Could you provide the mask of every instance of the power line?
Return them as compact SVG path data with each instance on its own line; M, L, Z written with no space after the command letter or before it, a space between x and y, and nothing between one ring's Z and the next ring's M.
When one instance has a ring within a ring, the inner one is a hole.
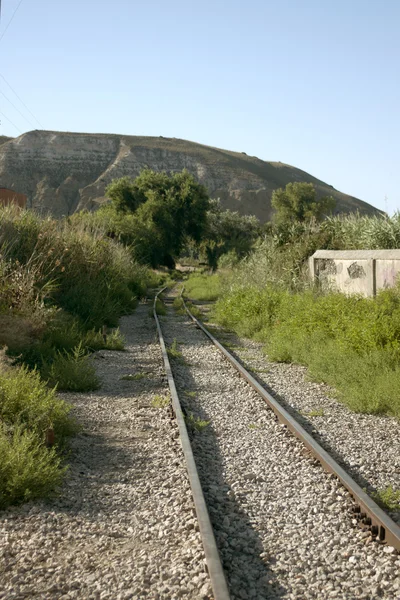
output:
M0 74L0 76L25 108L28 112L34 119L39 125L41 129L45 129L43 126L34 114L30 110L12 87L8 82L3 75ZM2 40L15 16L23 1L24 0L20 0L11 17L7 25L0 38L0 42ZM17 111L30 125L34 127L33 123L26 118L21 112L13 103L4 93L0 91L0 92L12 105ZM3 115L16 129L22 133L18 127L4 115ZM1 9L2 0L0 0L0 23L2 18Z
M12 125L22 134L23 133L9 118L0 111L0 115L1 115Z
M24 0L20 0L20 1L13 13L13 14L7 25L0 38L0 43L3 38L6 32L14 18L16 13L18 10L23 1Z
M25 108L35 120L39 125L41 129L44 129L43 125L40 122L37 118L29 109L9 83L7 81L3 75L1 73L0 76L5 82L18 99Z
M35 127L35 125L26 117L4 93L0 90L0 93L14 108L31 126Z

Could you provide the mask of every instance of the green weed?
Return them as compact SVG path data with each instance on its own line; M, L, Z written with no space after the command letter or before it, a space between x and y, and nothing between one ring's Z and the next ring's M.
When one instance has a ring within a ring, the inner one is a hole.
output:
M318 407L308 412L302 411L301 412L303 415L310 418L315 417L323 417L325 413L323 408L318 408Z
M142 372L142 373L131 374L125 375L120 378L121 380L132 381L138 381L143 379L147 377L147 374Z
M173 306L173 307L177 314L182 316L186 314L186 312L184 308L184 303L182 298L181 297L177 297L174 299Z
M192 303L188 301L187 300L186 305L188 309L192 314L195 318L199 319L203 318L203 315L201 311L197 306Z
M178 343L175 337L172 344L167 350L167 353L169 357L184 365L188 364L185 360L182 353L178 350Z
M251 337L264 343L267 354L271 360L283 362L295 362L308 366L310 376L317 381L322 381L336 388L339 398L353 410L359 412L389 414L400 417L400 288L380 292L376 299L347 296L337 293L322 294L307 290L295 293L272 286L261 288L236 286L225 294L216 304L215 317L222 325L234 328L239 335Z
M159 297L156 301L155 307L156 313L159 316L165 316L166 314L166 308L164 304L160 299Z
M211 422L212 421L203 420L198 417L196 417L191 413L185 417L185 421L187 425L192 431L196 431L200 432L204 430Z
M153 399L151 403L153 408L166 408L170 403L170 398L171 397L167 396L156 395Z
M400 490L395 490L390 484L388 487L381 489L371 493L371 497L379 504L384 508L391 510L400 510Z

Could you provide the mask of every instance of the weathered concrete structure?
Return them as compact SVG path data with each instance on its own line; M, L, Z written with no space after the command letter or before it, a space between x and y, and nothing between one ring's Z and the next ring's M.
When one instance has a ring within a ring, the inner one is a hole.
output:
M391 250L354 250L342 251L318 250L309 259L310 276L324 289L333 289L349 294L360 294L364 296L375 296L377 291L394 286L400 272L400 249Z
M27 200L27 195L19 193L7 188L0 188L0 206L15 205L19 206L21 208L26 208Z

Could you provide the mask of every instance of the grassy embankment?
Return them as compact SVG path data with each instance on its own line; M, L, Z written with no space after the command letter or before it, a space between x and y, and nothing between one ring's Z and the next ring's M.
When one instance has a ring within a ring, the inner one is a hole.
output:
M62 453L67 437L76 431L77 425L69 414L72 407L55 395L55 386L63 390L86 391L98 387L99 382L88 359L88 353L101 348L122 350L124 342L118 330L106 330L116 326L120 316L134 308L137 297L143 295L150 278L149 272L132 261L129 251L119 244L107 238L101 231L84 225L77 219L57 222L51 219L42 219L30 212L1 208L0 213L0 348L4 349L0 356L0 508L10 504L52 494L62 479L64 470Z
M213 316L220 324L235 331L240 335L251 337L264 343L266 352L271 360L296 363L307 365L311 378L328 383L336 389L338 398L356 412L391 415L400 418L400 286L380 292L376 299L348 296L334 292L323 294L312 287L304 272L305 259L318 247L349 248L387 248L400 247L400 217L384 218L353 217L331 219L319 226L296 225L267 237L250 257L237 266L231 273L222 275L218 284L205 276L190 278L185 287L192 298L213 299L219 284L220 294Z

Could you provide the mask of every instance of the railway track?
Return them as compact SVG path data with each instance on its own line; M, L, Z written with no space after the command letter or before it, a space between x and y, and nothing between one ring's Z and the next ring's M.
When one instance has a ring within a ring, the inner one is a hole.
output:
M175 415L177 419L215 600L230 598L363 598L372 600L378 597L397 600L400 596L399 566L400 528L367 495L332 458L186 308L187 318L169 316L161 325L153 305ZM171 366L164 338L175 350ZM266 410L265 401L271 410Z

